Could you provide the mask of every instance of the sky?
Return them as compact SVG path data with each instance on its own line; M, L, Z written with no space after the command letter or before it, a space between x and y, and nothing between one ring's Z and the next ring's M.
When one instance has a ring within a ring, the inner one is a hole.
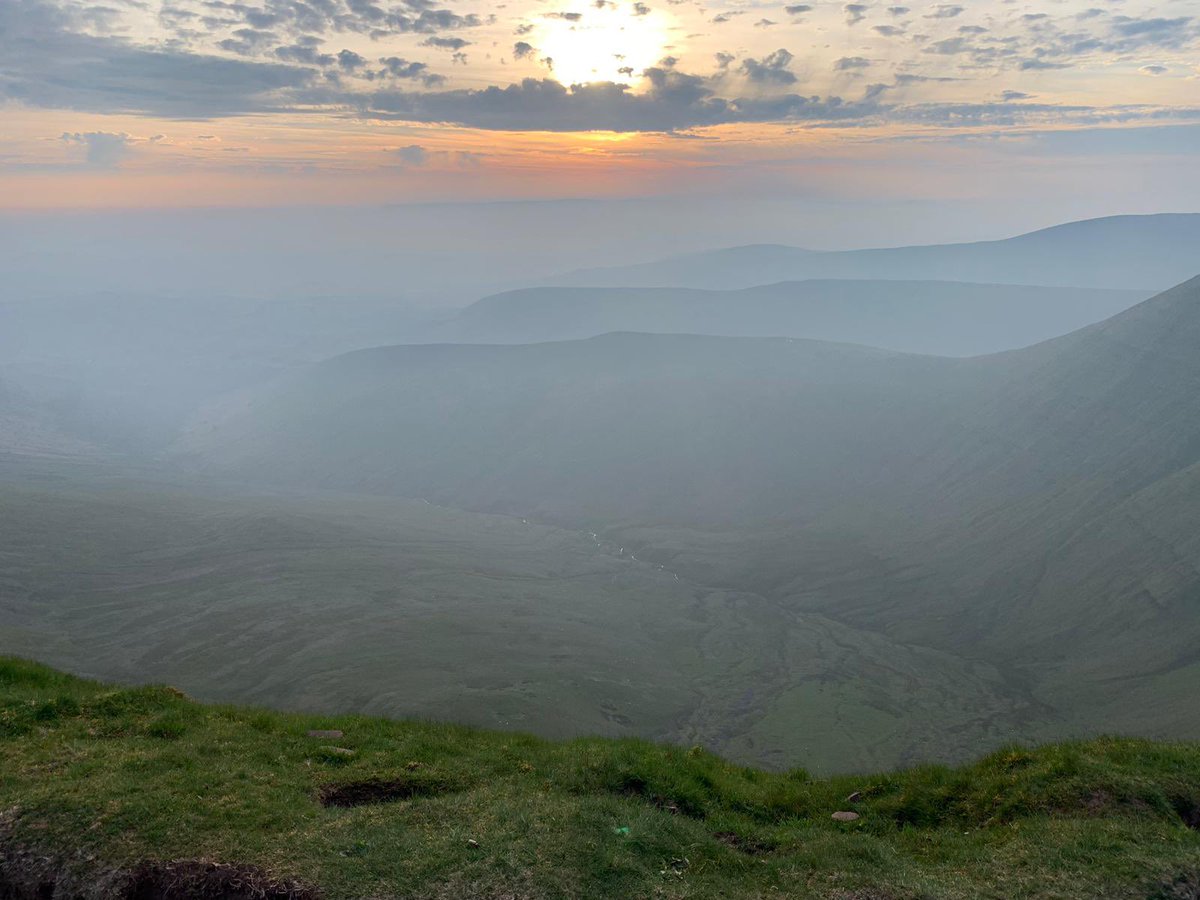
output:
M490 5L465 0L3 0L0 4L0 209L243 207L682 197L726 198L734 215L786 196L813 209L894 210L908 204L943 204L955 224L975 210L985 232L1108 213L1200 210L1200 7L1195 0L986 0L965 4L703 2L694 0L519 0Z

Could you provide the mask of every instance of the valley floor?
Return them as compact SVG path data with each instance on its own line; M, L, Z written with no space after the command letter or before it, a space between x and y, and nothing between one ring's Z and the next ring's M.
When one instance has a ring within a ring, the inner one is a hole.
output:
M511 517L464 512L415 500L334 493L271 492L187 483L176 473L14 457L0 461L0 652L35 658L80 674L129 683L170 682L203 700L248 703L309 712L351 711L528 731L545 737L634 736L704 747L741 762L777 769L801 764L819 774L935 760L954 763L1009 741L1065 736L1019 680L990 664L840 622L832 614L804 611L750 590L710 586L681 553L678 573L604 537Z

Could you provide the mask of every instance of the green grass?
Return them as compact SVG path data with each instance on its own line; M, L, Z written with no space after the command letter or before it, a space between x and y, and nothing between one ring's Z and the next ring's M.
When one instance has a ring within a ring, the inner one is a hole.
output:
M1119 739L1005 749L963 768L927 767L890 773L816 780L800 769L776 774L739 766L706 752L629 740L584 739L562 742L441 724L360 717L318 717L198 704L170 687L121 688L75 678L31 662L0 657L0 873L0 896L30 858L51 857L59 880L108 884L100 875L156 862L196 860L252 866L317 889L326 897L836 897L845 898L1196 897L1200 876L1200 746ZM324 806L319 798L348 785L367 792L384 789L400 799L350 807ZM851 807L862 815L855 823L834 822L830 813ZM317 728L344 730L342 738L308 737Z

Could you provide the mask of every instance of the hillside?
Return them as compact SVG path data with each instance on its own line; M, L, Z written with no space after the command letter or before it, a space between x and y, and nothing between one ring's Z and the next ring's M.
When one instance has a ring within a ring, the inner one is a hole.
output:
M642 520L700 524L784 515L798 506L840 501L847 491L864 489L900 457L921 452L944 413L927 402L964 362L801 340L614 333L585 341L510 346L430 345L379 348L338 357L251 393L195 422L178 449L183 457L210 470L281 484L305 483L346 490L382 491L485 511L539 515L584 526ZM876 446L871 438L891 428L892 446Z
M736 336L783 336L868 345L906 352L946 356L970 356L1023 347L1101 321L1147 298L1149 292L970 284L942 282L826 280L775 284L731 291L672 288L531 288L481 299L430 336L445 341L473 343L527 343L581 339L612 332L639 332Z
M728 248L630 266L578 271L555 277L547 283L565 286L616 287L680 287L727 289L810 279L916 279L987 283L1162 290L1196 275L1200 268L1200 214L1165 214L1149 216L1120 216L1069 223L1002 240L956 244L823 252L773 245Z
M779 897L872 900L899 898L1188 898L1200 888L1200 748L1115 739L1028 749L1012 746L961 769L928 768L814 780L800 768L776 775L739 767L701 751L595 738L562 743L451 726L347 716L312 717L198 704L171 687L122 688L74 678L18 659L0 658L0 892L11 898L90 897L359 898L373 896L424 898ZM835 821L834 812L853 812L853 821Z
M711 587L643 560L609 539L512 518L474 514L414 501L314 492L271 493L246 487L181 483L166 472L0 459L0 587L0 653L17 653L109 679L131 682L168 679L198 698L312 711L348 711L434 719L562 737L590 734L644 737L706 747L745 762L782 769L800 762L818 772L897 765L922 760L961 761L1012 738L1038 739L1054 733L1022 692L994 667L842 625L821 614L799 614L750 591Z
M1200 718L1191 704L1171 701L1195 690L1200 668L1193 649L1200 641L1200 555L1193 502L1200 459L1200 278L1092 327L1024 350L966 360L932 358L801 340L622 335L559 344L385 348L333 359L246 401L245 408L196 427L187 446L194 464L240 477L428 498L448 505L521 515L594 531L696 583L759 595L793 615L816 614L863 633L995 666L1016 718L1062 735L1095 730L1099 722L1152 735L1200 736ZM791 698L797 710L814 709L803 691Z
M581 524L662 521L698 525L758 521L799 523L864 500L877 510L941 517L1036 496L1068 479L1098 482L1100 503L1118 499L1196 461L1199 363L1191 349L1200 325L1200 279L1195 279L1100 324L1024 350L961 361L795 339L613 334L584 341L512 346L429 345L382 348L349 354L304 370L197 422L181 448L208 467L271 480L422 497L468 508L552 516ZM491 448L485 465L474 448Z

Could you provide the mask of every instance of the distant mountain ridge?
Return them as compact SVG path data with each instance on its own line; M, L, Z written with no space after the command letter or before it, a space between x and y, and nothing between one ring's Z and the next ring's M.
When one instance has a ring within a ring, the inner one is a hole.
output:
M782 283L727 291L686 288L535 288L508 292L481 299L429 336L454 342L519 343L581 339L618 331L753 337L784 336L869 345L906 352L966 357L1022 347L1098 322L1147 298L1148 292L976 284L940 281L833 280Z
M1144 216L1116 216L1063 224L1002 240L954 244L821 252L777 245L755 245L702 252L638 265L571 272L545 282L560 287L679 287L734 289L787 281L827 278L850 279L913 279L1074 287L1163 290L1200 273L1200 214L1161 214Z

